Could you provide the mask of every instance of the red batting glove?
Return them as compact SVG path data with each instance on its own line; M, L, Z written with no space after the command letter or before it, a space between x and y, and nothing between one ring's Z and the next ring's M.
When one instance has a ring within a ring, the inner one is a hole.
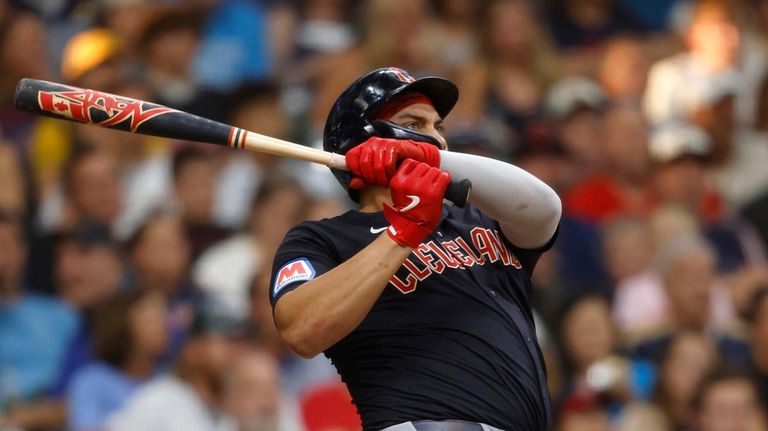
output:
M418 162L412 159L406 159L401 165L391 179L389 186L392 199L394 206L384 204L384 214L390 225L387 232L394 241L401 245L416 248L437 226L441 217L443 197L447 187L451 180L450 173L442 171L423 162Z
M410 140L406 140L372 137L348 151L345 156L348 169L356 176L350 181L349 188L355 190L359 190L367 184L387 187L400 162L408 158L427 163L430 166L440 168L440 158L439 149L432 144Z

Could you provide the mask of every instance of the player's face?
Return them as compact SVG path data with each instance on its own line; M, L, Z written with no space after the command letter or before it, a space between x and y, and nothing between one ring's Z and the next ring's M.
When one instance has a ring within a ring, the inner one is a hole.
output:
M434 107L428 104L422 103L416 103L407 106L394 114L389 120L398 125L412 130L418 132L432 136L440 142L441 149L447 149L447 143L443 135L443 120L438 114Z

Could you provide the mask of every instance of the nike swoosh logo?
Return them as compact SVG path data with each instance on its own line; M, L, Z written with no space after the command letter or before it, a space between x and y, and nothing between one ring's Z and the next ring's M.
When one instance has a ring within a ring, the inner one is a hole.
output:
M387 226L379 228L370 227L370 233L374 234L378 234L382 232L387 229Z
M419 197L415 195L406 195L411 201L409 204L402 208L399 212L404 213L414 208L419 205L420 201Z

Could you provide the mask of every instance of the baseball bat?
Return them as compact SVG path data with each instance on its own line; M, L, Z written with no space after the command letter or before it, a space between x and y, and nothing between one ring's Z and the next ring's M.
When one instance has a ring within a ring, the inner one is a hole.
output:
M305 146L235 127L168 107L123 96L46 81L28 78L23 78L17 85L13 104L19 110L60 119L95 125L134 133L227 146L318 163L341 170L347 170L345 156ZM467 203L472 183L465 179L450 184L444 196L461 208Z

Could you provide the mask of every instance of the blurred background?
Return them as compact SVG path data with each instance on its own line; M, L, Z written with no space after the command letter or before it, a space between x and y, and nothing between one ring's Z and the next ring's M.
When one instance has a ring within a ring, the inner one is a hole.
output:
M557 431L647 430L765 431L768 385L768 0L293 0L0 0L0 430L310 430L341 431L361 428L347 391L324 356L305 361L286 351L275 332L267 293L273 252L288 229L300 221L334 216L351 206L326 167L210 146L128 134L22 114L12 107L13 88L21 77L50 79L161 103L268 135L318 147L326 114L338 94L356 77L376 67L400 66L419 76L438 74L454 80L462 91L459 103L445 122L450 149L510 161L536 174L559 192L565 207L557 246L542 258L534 275L534 306L554 399Z

